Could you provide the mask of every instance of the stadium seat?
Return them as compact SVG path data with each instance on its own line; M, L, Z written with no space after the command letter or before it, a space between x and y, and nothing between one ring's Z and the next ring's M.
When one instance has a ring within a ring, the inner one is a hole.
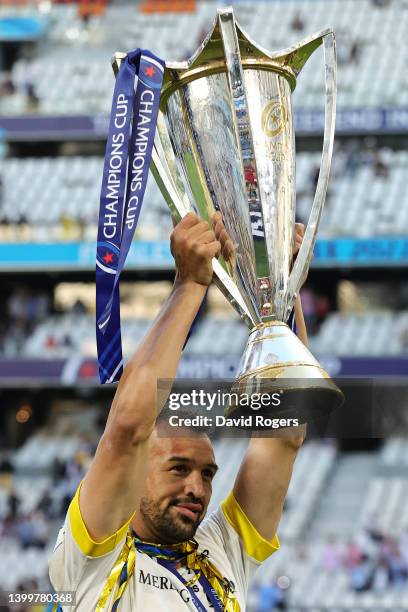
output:
M48 43L54 46L54 51L29 60L21 60L14 65L12 77L19 91L1 103L6 113L24 112L24 83L31 81L39 98L40 112L54 113L108 113L113 82L109 61L113 50L126 50L140 46L150 49L167 60L181 60L189 56L201 42L203 29L208 30L215 16L216 4L200 2L193 13L146 14L132 6L108 6L103 14L90 16L85 25L73 5L52 5L49 12ZM374 8L369 0L360 0L357 5L343 0L319 1L277 0L272 3L258 1L255 10L250 2L239 2L234 6L237 16L254 40L273 51L286 48L304 36L331 26L336 30L339 53L339 107L402 106L407 103L408 89L401 87L401 74L406 63L400 50L404 44L407 21L406 11L397 10L395 2L381 9ZM323 61L314 57L308 63L299 79L297 99L302 107L321 108L323 103ZM296 14L304 22L304 32L296 32L291 25ZM354 64L350 65L349 57L351 46L356 41L358 45L358 56Z

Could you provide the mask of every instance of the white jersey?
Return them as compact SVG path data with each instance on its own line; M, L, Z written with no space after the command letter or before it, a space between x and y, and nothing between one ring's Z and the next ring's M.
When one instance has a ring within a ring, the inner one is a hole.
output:
M129 528L128 522L112 536L100 543L93 542L79 512L79 488L71 504L64 525L59 533L54 551L49 564L51 583L56 591L74 591L76 595L76 608L66 608L67 611L90 612L95 610L113 567L124 545ZM199 552L207 551L209 559L230 585L231 591L239 603L241 612L245 611L249 581L259 565L280 547L276 534L271 542L264 539L255 529L231 493L218 509L202 522L195 535ZM147 554L136 551L135 569L119 602L119 612L137 611L144 612L197 612L197 608L183 581ZM193 588L196 596L203 604L206 610L214 609L198 581ZM112 609L116 590L114 587L102 609L107 612ZM184 568L177 570L184 580L190 580L192 570Z

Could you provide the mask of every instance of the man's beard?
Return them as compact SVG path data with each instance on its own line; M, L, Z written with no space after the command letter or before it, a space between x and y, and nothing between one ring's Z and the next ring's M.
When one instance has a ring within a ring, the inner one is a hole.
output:
M164 544L174 544L186 541L193 538L201 521L201 514L193 521L186 516L180 513L176 516L170 512L178 503L184 503L179 499L174 499L163 511L160 507L158 503L151 499L143 497L140 503L140 511L144 519L151 529ZM188 502L201 503L200 501L189 499Z

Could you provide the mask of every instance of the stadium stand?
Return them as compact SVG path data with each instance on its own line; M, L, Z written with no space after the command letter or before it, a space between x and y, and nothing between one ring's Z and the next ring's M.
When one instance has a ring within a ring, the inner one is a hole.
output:
M22 224L26 226L23 235L24 239L36 241L81 239L91 241L96 240L96 229L99 207L99 195L103 164L103 159L99 157L77 157L9 159L4 161L2 169L4 188L2 207L2 240L15 240L21 230ZM150 178L146 198L147 205L143 208L141 223L138 230L138 237L148 239L158 239L169 235L172 226L168 211L154 180Z
M217 4L213 2L198 2L194 12L146 13L134 6L107 6L103 13L83 19L74 5L49 5L49 12L44 14L48 27L48 42L54 46L52 53L49 45L34 59L20 59L13 68L11 78L17 89L16 93L2 101L2 112L17 113L24 109L25 87L27 81L33 83L39 102L39 111L45 113L79 113L108 112L112 78L108 61L112 51L133 49L140 44L168 60L178 60L188 57L198 46L214 18ZM344 107L373 106L402 106L408 102L408 84L404 75L405 58L405 34L408 23L408 13L405 0L378 7L372 0L305 0L299 3L295 0L278 0L274 2L257 2L256 12L249 2L236 3L236 12L239 20L254 40L268 49L275 50L286 48L306 35L331 25L337 32L339 59L339 104ZM318 59L312 59L304 77L300 78L296 102L303 107L320 107L322 98L323 71ZM1 8L0 16L10 14L10 6ZM265 28L266 21L280 26ZM177 37L173 34L177 26Z
M281 558L277 555L268 562L268 567L260 579L261 584L280 583L284 577L290 585L285 599L289 610L304 609L328 609L336 612L340 602L344 610L404 610L408 601L408 589L402 568L406 566L408 550L408 525L406 513L401 511L401 495L407 479L386 478L380 479L375 475L382 456L395 446L407 449L407 440L393 440L387 442L380 453L353 453L348 456L339 456L330 474L330 479L325 491L325 498L321 499L309 530L303 530L296 546L283 546ZM401 514L397 518L397 506ZM359 513L359 521L354 519Z
M257 575L247 612L268 612L279 608L291 612L402 612L408 609L408 440L391 438L375 451L346 452L331 440L307 442L299 454L279 531L282 549ZM170 2L160 2L161 12L152 12L153 1L138 4L30 2L1 2L0 18L18 14L44 19L46 34L39 43L21 46L15 63L0 75L0 115L25 118L88 114L96 125L106 125L114 82L109 60L113 52L142 45L168 60L186 59L197 48L212 23L218 2L189 2L188 11L175 12L188 5L174 0L172 12L166 12ZM13 445L1 429L6 410L5 391L1 388L0 441L0 589L48 589L47 562L69 502L93 454L100 429L100 389L83 386L77 393L93 404L47 414L46 423L34 427L17 421L17 402L11 410ZM408 0L277 0L250 2L234 2L236 16L255 41L271 50L282 49L329 25L336 30L338 55L338 104L340 111L372 110L374 119L387 107L405 116L408 104L407 53ZM0 243L80 242L94 249L103 158L101 134L94 142L11 143L0 130L0 135L0 200ZM408 348L408 299L403 297L407 269L389 266L374 271L368 267L312 271L312 295L323 297L323 309L306 312L312 353L330 358L368 357L367 361L401 356L400 372L406 372ZM408 219L406 129L386 135L369 124L366 131L337 135L327 200L318 237L338 242L338 238L384 239L392 246L407 235ZM0 362L19 358L18 363L96 356L93 305L57 306L56 293L63 276L45 269L42 280L26 271L23 279L11 269L0 275L5 302L0 323ZM216 362L226 355L240 356L249 332L236 316L208 307L185 348L186 357L212 356ZM303 134L297 143L297 209L299 220L307 219L320 165L320 144ZM145 241L167 240L172 227L167 207L151 177L136 237ZM221 468L215 482L211 509L220 502L234 480L247 440L215 440L216 456ZM323 107L323 67L320 52L307 63L294 94L295 110L312 111ZM124 354L129 357L155 315L143 291L137 299L146 302L140 312L124 300L122 331ZM369 276L381 295L377 302L366 297L351 307L340 303L339 286L349 273L355 287ZM34 389L24 388L25 400L52 392L43 381L33 380ZM87 282L79 271L70 270L72 285ZM151 269L139 273L153 286ZM389 281L391 277L398 290L390 297Z
M88 427L81 418L80 431L75 431L75 419L63 419L38 431L19 449L9 458L13 466L13 472L0 488L0 516L3 520L2 527L10 535L6 555L10 563L18 553L18 533L13 536L11 527L7 523L8 500L11 492L19 498L18 511L19 517L27 517L38 511L38 506L46 491L51 496L53 509L57 511L55 518L61 515L56 509L63 504L66 494L77 486L89 457L88 445L83 444L87 430L90 436L92 419L95 415L95 411L89 410L87 417ZM322 489L335 462L336 450L334 446L317 443L309 443L303 448L295 467L294 476L289 491L282 535L287 541L296 541L310 520ZM240 461L245 451L247 442L244 438L243 439L215 441L216 458L220 466L220 474L216 482L209 512L221 502L229 485L235 478ZM66 467L65 483L62 479L53 482L52 473L56 461ZM51 539L57 525L48 519L48 531ZM0 578L0 585L5 588L7 584ZM35 482L35 486L27 486L30 481ZM14 587L21 576L16 576ZM95 431L92 438L96 441ZM44 567L42 562L38 567ZM78 467L79 457L81 461Z
M282 546L281 551L271 559L257 579L251 594L249 610L255 612L262 608L260 603L267 587L274 585L286 602L288 610L320 610L325 607L335 612L340 601L345 609L371 611L385 609L396 610L408 603L408 516L403 501L406 497L406 478L376 477L376 470L386 456L396 456L395 447L407 457L408 445L406 440L393 440L385 444L381 452L341 456L332 442L308 442L300 452L296 464L279 533ZM33 580L46 589L47 559L71 495L81 478L90 459L98 431L93 425L97 411L90 409L86 423L78 420L78 415L49 423L36 432L20 449L9 454L12 472L0 478L0 528L2 536L2 552L0 564L0 589L13 589L22 581ZM220 469L215 482L210 511L218 505L234 478L247 443L244 439L215 441L215 450ZM350 483L344 479L344 473L354 471L355 486L354 501L360 508L360 516L357 522L353 512L345 513L345 507L326 493L332 488L337 489L340 501ZM19 568L13 574L5 570L9 567ZM328 525L327 512L335 519ZM384 577L384 567L388 568L389 577ZM380 506L385 512L378 513Z
M407 352L408 311L402 311L398 313L389 311L385 312L370 311L358 313L333 313L324 321L318 334L311 338L311 346L320 353L343 355L395 355Z
M406 354L407 348L408 312L377 312L367 311L359 313L331 313L322 324L318 333L310 338L310 349L320 355L359 356L388 356ZM17 353L27 357L34 357L41 354L50 358L59 358L68 357L73 353L88 357L96 357L94 321L93 315L67 314L50 316L35 326L33 330L18 349L14 341L14 328L3 338L2 347L3 353L10 356ZM247 327L233 317L228 320L207 316L196 326L184 352L187 355L202 355L217 356L242 354L248 335ZM152 321L151 319L123 319L123 341L124 353L129 356L142 338Z
M369 521L376 524L378 529L399 536L408 525L408 512L406 504L403 502L407 499L408 491L408 484L406 478L402 477L398 477L376 478L371 481L366 500L361 515L360 522L365 525ZM379 508L381 508L381 513L377 513Z
M17 238L36 241L81 239L95 241L103 160L99 157L74 156L54 158L12 158L4 160L2 165L3 199L0 214L0 228L2 240L9 241ZM323 213L320 234L325 237L340 236L368 236L399 235L408 224L408 201L405 196L405 175L408 164L408 152L376 147L371 144L349 151L339 146L335 154L333 174L328 199ZM141 239L167 239L172 227L167 206L154 180L150 177L137 235ZM297 159L298 216L305 221L313 194L315 175L320 163L320 154L300 152Z
M407 464L408 466L408 445L405 440L396 438L389 441L387 443L383 448L380 457L380 464L385 467L395 467L404 469Z

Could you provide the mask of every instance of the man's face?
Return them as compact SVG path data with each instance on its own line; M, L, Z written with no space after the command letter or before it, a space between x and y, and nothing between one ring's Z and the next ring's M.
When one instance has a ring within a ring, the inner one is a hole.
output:
M169 544L185 541L193 537L206 512L212 493L212 481L217 469L212 446L208 438L196 436L189 438L160 438L155 431L150 442L145 489L140 505L140 513L144 526L156 541Z

